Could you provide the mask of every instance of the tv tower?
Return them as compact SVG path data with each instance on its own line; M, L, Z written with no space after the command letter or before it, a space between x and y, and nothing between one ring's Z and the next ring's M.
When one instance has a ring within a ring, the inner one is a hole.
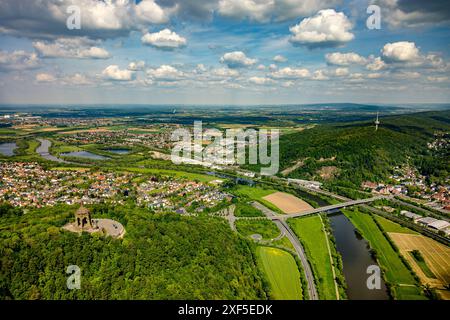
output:
M376 131L378 130L378 127L380 123L379 118L379 114L377 111L377 116L375 121Z

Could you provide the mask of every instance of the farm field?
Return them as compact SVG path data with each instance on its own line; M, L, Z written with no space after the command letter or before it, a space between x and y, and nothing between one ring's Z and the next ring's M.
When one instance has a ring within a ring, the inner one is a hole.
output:
M302 212L306 211L314 208L310 204L304 201L293 195L287 193L281 192L276 192L266 196L262 198L267 201L268 201L277 207L282 211L287 214Z
M293 257L288 252L276 248L259 246L257 250L258 261L267 277L271 288L271 294L270 292L271 299L288 300L302 300L303 297L301 285L300 274L298 267Z
M434 240L424 236L416 234L407 234L390 232L389 235L399 249L404 258L409 262L420 279L422 283L427 284L435 288L444 289L444 286L450 284L450 249L446 246ZM410 253L414 250L418 250L423 257L425 264L436 278L429 277L429 275L426 275L423 269L413 257ZM450 292L447 290L446 292L440 291L443 298L450 299Z
M373 219L371 215L359 212L356 208L356 210L341 210L350 220L356 228L369 243L371 248L375 250L377 259L383 271L386 282L392 286L391 291L393 295L394 299L403 300L417 300L426 298L422 293L417 283L408 267L402 261L398 254L393 248L388 241Z
M235 195L240 196L246 197L252 200L257 201L261 203L270 209L276 212L281 214L283 213L278 207L274 205L270 202L264 199L264 197L274 193L278 192L277 190L273 189L265 189L258 187L242 186L238 186L233 192Z
M313 271L320 299L329 300L335 300L336 298L335 284L332 271L331 261L328 253L327 240L324 233L322 223L319 216L313 216L302 218L290 219L289 223L295 233L303 245L305 249L307 257Z

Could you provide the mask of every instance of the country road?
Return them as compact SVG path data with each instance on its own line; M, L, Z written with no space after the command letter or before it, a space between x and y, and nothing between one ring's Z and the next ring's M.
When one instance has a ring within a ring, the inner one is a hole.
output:
M273 220L281 232L285 234L288 238L292 244L301 262L303 270L307 280L309 296L311 300L318 300L318 295L314 280L314 277L310 266L307 259L303 248L300 242L296 236L287 223L283 220ZM266 207L258 202L254 201L252 204L253 206L261 211L269 218L276 216L276 213Z

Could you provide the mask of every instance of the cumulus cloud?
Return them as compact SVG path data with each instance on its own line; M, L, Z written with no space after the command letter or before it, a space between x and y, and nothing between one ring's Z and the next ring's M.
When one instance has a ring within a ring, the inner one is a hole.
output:
M15 0L1 0L0 5L0 28L7 33L33 38L52 38L71 35L80 36L87 36L93 38L109 38L127 35L132 30L140 30L152 24L159 24L168 22L171 14L176 11L176 7L162 7L153 0L143 0L138 3L134 1L114 0L103 1L93 0L51 0L42 1L28 0L22 0L19 6ZM66 21L69 16L66 11L68 7L75 4L79 7L82 14L81 23L81 29L69 30L66 26Z
M169 65L161 65L160 67L153 69L148 69L147 71L147 75L151 77L153 79L161 81L175 81L180 79L184 77L184 73L173 67Z
M56 81L56 77L54 75L47 73L38 73L35 78L38 83L45 83L52 82Z
M295 68L287 67L273 72L272 71L271 75L273 78L280 79L293 79L306 78L310 76L310 71L304 68Z
M152 46L158 49L167 50L172 50L186 46L187 42L185 38L180 36L176 33L166 28L158 32L154 33L147 33L142 36L141 40L143 44Z
M289 29L292 34L289 39L290 42L295 45L303 45L310 48L321 47L333 47L338 46L350 41L354 38L354 35L350 32L353 26L344 13L336 11L332 9L320 10L315 16L303 19L300 23L294 26Z
M367 63L366 68L367 69L371 71L378 71L383 69L386 67L386 63L379 57L370 56L369 58L369 62Z
M254 84L260 85L264 85L269 84L275 82L271 79L266 77L260 77L254 76L249 78L248 81Z
M218 68L211 71L212 75L222 77L236 77L240 75L238 71L234 69L224 68Z
M332 6L339 2L339 0L256 0L220 0L217 11L220 15L240 20L245 19L260 22L267 22L272 20L281 21L304 16L314 13L321 9Z
M74 73L76 74L66 76L62 78L62 83L66 84L67 85L88 85L93 84L93 81L85 75L80 73Z
M108 80L121 81L129 81L133 80L134 72L126 69L120 69L119 66L115 65L110 65L103 70L102 74L104 78Z
M394 28L409 27L414 27L442 23L446 23L450 22L450 2L439 0L429 0L425 1L421 0L373 0L372 3L380 6L383 17L383 21L386 21L390 27Z
M313 74L311 78L312 80L316 80L320 81L325 80L329 80L329 78L324 70L316 70Z
M37 41L33 42L33 46L41 57L46 58L65 58L88 59L107 59L111 57L110 53L107 50L93 45L95 42L86 38L61 38L51 42L45 41Z
M40 66L40 61L36 53L32 53L21 50L15 50L17 51L10 52L4 51L0 51L0 71L18 71L32 69L36 68Z
M401 42L388 43L383 47L382 51L383 59L388 62L414 62L419 60L420 58L419 50L416 46L414 42L400 41Z
M281 55L275 55L277 56L273 57L273 61L280 63L282 63L287 61L289 60L285 57Z
M134 62L130 62L128 66L128 70L135 71L140 71L144 69L145 67L145 62L143 61L132 61Z
M346 66L354 64L360 65L364 65L366 62L366 58L363 57L353 52L345 53L336 52L332 53L328 53L325 57L328 64L333 65Z
M248 67L256 63L258 59L252 59L247 57L244 52L240 51L236 51L232 52L226 53L221 57L220 62L225 64L230 68L235 68Z

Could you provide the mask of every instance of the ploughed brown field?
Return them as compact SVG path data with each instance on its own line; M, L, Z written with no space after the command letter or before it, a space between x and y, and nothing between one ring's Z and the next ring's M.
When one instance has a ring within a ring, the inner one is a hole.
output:
M262 198L267 201L268 201L280 209L283 213L289 214L303 212L314 208L311 205L293 195L287 193L281 192L276 192L266 196Z
M450 248L432 239L421 235L400 233L391 233L390 231L389 235L399 249L404 258L406 258L409 263L419 277L422 283L427 284L435 288L444 289L444 286L450 284ZM410 253L412 250L419 250L424 259L426 264L436 277L436 279L427 277ZM450 291L446 290L438 290L443 299L450 300Z

